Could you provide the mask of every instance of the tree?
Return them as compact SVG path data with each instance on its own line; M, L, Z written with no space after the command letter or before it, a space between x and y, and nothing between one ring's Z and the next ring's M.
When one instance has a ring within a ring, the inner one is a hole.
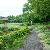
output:
M8 16L8 20L10 23L14 23L16 19L15 20L15 16L11 15L13 16Z
M50 18L50 0L28 0L28 3L30 3L32 7L32 12L36 13L35 14L35 17L37 15L41 18L46 18L46 16L49 16Z
M31 6L27 3L25 3L23 9L23 14L26 19L27 22L30 22L32 20L31 17Z
M33 18L37 18L41 21L44 21L42 20L47 21L46 18L46 17L50 17L50 0L28 0L28 4L27 2L24 6L24 11L22 12L25 12L29 14L30 14L31 19L33 16Z

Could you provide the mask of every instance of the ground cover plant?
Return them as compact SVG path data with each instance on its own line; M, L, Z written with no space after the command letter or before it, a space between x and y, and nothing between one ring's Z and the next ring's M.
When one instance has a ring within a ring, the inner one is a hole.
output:
M50 24L45 25L45 24L38 24L38 23L31 26L33 28L33 32L36 32L38 34L38 36L40 38L40 42L44 44L45 47L44 48L46 48L46 50L48 49L49 50L50 48L49 47L50 46ZM49 49L48 48L49 48Z
M6 35L5 33L7 32L3 32L3 35L0 35L0 50L5 50L18 48L22 46L22 43L26 37L28 33L28 27L26 26L21 26L20 29L14 28L16 30L12 31L10 29L9 33L8 31Z

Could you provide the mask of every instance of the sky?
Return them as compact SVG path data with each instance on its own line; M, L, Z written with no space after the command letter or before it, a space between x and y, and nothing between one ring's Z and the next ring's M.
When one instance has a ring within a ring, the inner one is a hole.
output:
M24 13L22 11L23 5L28 1L26 0L0 0L0 16L6 17L10 15L14 15L14 16Z

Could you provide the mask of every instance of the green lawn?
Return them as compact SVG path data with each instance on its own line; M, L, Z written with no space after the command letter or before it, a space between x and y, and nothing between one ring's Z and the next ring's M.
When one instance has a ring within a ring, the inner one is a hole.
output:
M14 27L15 28L23 24L21 23L7 23L7 27L10 28ZM4 27L4 24L0 24L0 27Z

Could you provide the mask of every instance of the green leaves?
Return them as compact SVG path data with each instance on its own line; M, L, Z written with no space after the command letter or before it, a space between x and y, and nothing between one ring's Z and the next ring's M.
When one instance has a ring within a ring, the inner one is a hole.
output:
M50 46L50 32L46 26L46 25L37 24L32 26L33 27L33 31L37 32L38 34L39 39L40 37L41 42L46 43L44 44L49 44ZM47 26L48 26L48 25L47 24Z
M4 33L1 37L0 35L0 49L2 50L12 48L16 47L17 48L21 47L22 44L24 39L25 39L28 31L28 27L26 26L21 26L20 29L13 28L15 29L17 29L12 32L11 33L11 29L9 33L5 34Z
M47 20L47 17L49 20L48 15L50 17L50 0L28 0L28 3L27 3L24 5L24 9L23 9L24 11L23 12L27 14L27 17L29 17L29 21L31 17L32 22L34 19L37 19L39 17L39 19L37 20L37 21L35 20L36 22L38 21L38 22L40 21L40 22L46 22L46 21L49 21ZM42 19L44 20L42 21ZM38 21L38 20L40 20ZM30 15L31 14L31 15ZM30 17L29 16L30 16ZM32 19L33 19L33 20Z

